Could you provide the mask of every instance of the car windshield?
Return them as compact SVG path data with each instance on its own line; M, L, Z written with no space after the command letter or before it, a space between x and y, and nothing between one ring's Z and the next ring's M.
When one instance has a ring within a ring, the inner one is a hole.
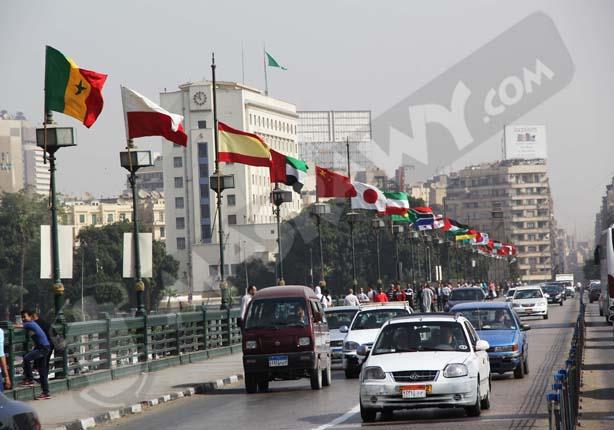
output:
M514 299L529 299L542 298L543 296L541 291L537 289L529 289L527 290L519 290L515 292Z
M351 330L378 329L387 321L395 317L408 315L410 313L405 309L387 309L383 308L381 309L367 310L359 313L354 320L351 327Z
M250 306L246 318L245 329L266 328L271 328L285 326L306 326L309 322L306 308L307 304L305 300L300 298L276 298L274 299L261 299L253 300Z
M548 293L550 295L556 295L560 293L560 288L556 286L546 286L542 288L544 292Z
M417 321L413 322L388 324L381 332L373 349L373 355L387 354L392 353L426 351L469 351L468 343L461 324L455 321Z
M476 289L472 289L468 290L453 290L450 296L450 300L455 301L479 301L483 300L484 296L483 291Z
M350 326L353 318L357 311L356 309L348 310L335 310L333 307L332 310L325 311L325 313L328 324L329 329L338 329L343 326Z
M461 312L472 324L477 330L516 330L517 326L515 321L509 308L485 309L476 308L474 309L463 309Z

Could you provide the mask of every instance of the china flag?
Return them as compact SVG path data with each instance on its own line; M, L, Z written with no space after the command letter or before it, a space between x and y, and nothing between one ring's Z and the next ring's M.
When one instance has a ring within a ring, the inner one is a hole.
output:
M330 170L316 166L316 191L317 197L351 197L355 196L356 192L348 177L334 172Z

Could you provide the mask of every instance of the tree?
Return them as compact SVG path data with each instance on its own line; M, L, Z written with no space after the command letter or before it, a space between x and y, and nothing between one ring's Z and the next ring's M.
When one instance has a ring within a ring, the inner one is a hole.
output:
M3 307L4 318L8 319L9 310L12 304L15 312L17 306L38 307L44 312L52 307L47 283L40 280L40 225L49 224L49 212L46 199L36 194L30 188L14 193L3 193L0 197L0 302ZM9 283L18 287L17 297L10 291Z

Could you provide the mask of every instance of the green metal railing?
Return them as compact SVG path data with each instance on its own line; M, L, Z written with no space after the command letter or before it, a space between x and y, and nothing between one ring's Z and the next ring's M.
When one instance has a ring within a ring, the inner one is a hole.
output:
M234 352L240 351L241 333L238 323L240 309L214 310L203 307L200 311L153 315L141 317L117 318L55 325L57 332L63 335L67 347L60 353L55 353L50 361L50 385L52 392L84 386L146 371L153 371L175 365L184 364ZM5 331L5 351L13 384L17 387L23 376L22 356L33 347L30 337L23 329L16 328L9 322L0 322L0 327ZM17 399L28 399L37 394L32 388L17 388L5 394Z

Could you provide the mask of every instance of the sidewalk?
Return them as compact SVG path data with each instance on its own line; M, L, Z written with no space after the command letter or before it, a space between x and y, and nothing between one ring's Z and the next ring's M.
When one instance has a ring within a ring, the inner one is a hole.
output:
M53 395L52 400L38 401L32 401L26 402L37 410L44 429L56 428L66 423L87 417L93 417L114 410L125 408L153 399L157 399L168 394L186 390L187 388L237 375L243 375L242 354L233 354L207 360L197 363L172 367L156 372L145 373L108 382L94 385L81 389L67 391ZM237 381L235 377L231 382Z
M599 316L598 303L587 304L585 320L586 324L586 339L582 378L583 384L581 388L579 421L581 428L593 430L614 428L614 334L613 327L606 324L604 317Z

